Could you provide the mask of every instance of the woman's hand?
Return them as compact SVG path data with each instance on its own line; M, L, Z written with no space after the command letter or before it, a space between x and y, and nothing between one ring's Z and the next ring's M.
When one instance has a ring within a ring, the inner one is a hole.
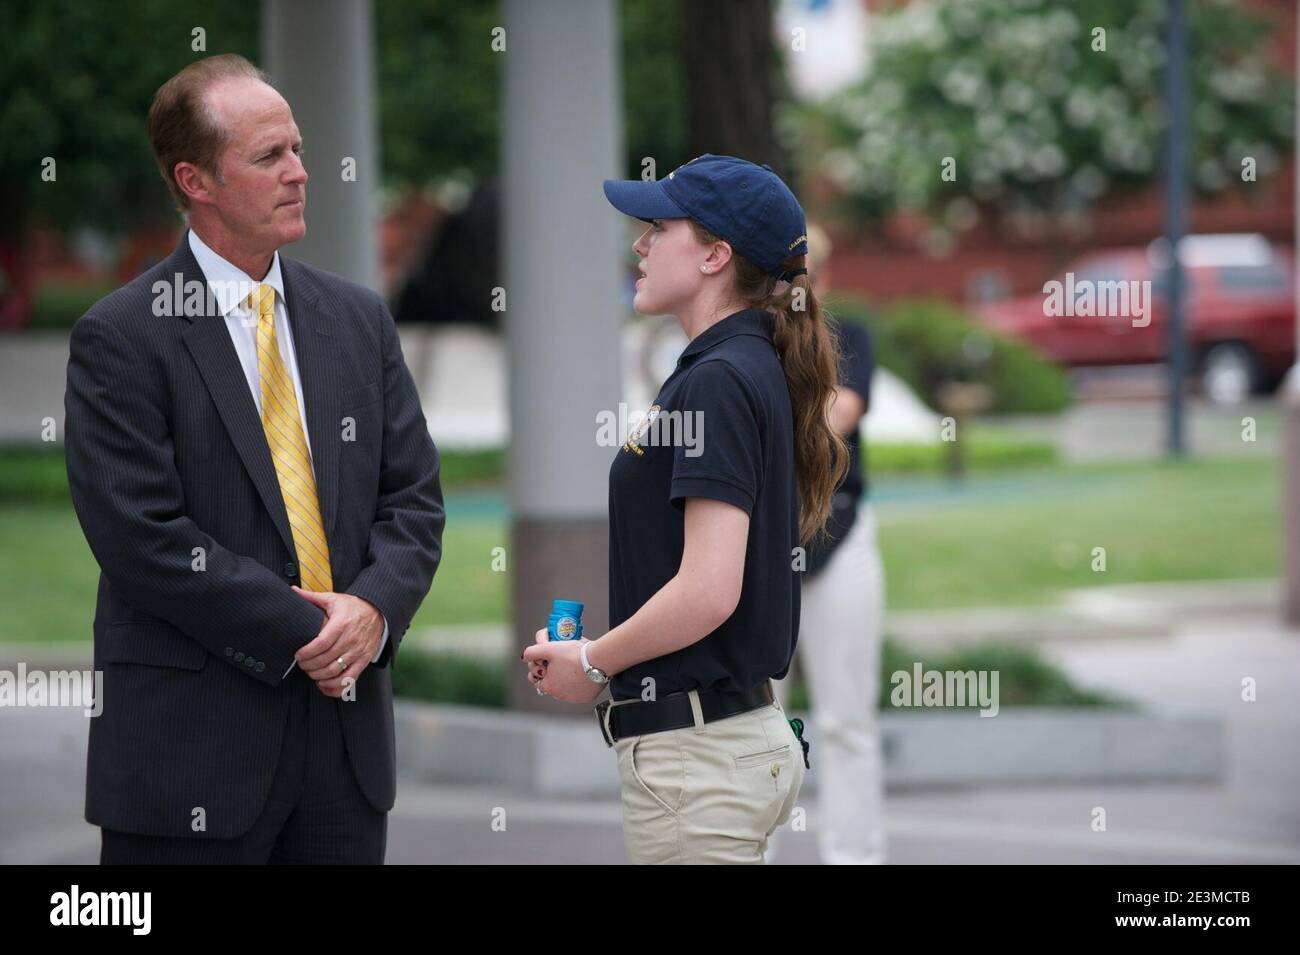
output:
M586 675L580 660L580 645L592 642L585 639L578 640L550 641L547 629L537 630L535 646L526 648L522 656L529 666L529 679L546 694L564 702L577 703L590 703L598 697L603 689L603 685L592 682Z
M546 666L545 661L531 662L525 660L525 664L528 669L528 679L535 685L539 684L546 674ZM535 634L535 643L545 643L549 642L549 634L547 629L540 629ZM524 656L521 652L521 660L524 660Z

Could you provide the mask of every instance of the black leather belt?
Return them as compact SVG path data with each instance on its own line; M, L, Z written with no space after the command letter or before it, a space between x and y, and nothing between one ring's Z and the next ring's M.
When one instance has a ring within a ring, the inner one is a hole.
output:
M617 739L694 726L695 720L688 692L676 692L654 701L637 700L614 705L608 700L596 705L595 712L605 741L610 748ZM715 690L698 690L703 721L707 723L753 710L774 703L774 695L770 681L765 681L758 686L743 692ZM605 713L609 710L609 728L606 732Z

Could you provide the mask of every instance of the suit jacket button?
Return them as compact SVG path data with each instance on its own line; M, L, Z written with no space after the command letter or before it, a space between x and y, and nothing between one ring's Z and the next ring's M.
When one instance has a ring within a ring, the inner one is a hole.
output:
M232 647L228 646L224 648L224 654L227 656L232 656L234 651Z
M254 668L256 672L263 672L265 669L265 663L262 661L258 661Z
M255 659L250 656L247 656L244 662L246 666L250 667L250 668L254 666L256 662Z
M241 651L236 651L233 656L236 662L241 662L245 659L245 654Z
M295 577L297 574L297 570L296 566L293 562L289 562L284 565L284 573L286 577L291 578Z

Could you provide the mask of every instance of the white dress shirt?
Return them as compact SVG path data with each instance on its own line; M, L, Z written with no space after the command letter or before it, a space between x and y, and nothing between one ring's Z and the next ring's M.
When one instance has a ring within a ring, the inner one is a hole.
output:
M191 229L188 234L189 245L221 311L260 416L261 412L261 394L256 335L259 316L247 301L247 296L259 282L216 253ZM289 320L279 259L276 251L269 270L260 283L271 286L275 291L275 333L281 356L292 381L309 457L311 452L302 388ZM388 623L381 613L384 625L380 646L371 662L377 662L386 644L389 632ZM286 676L294 668L294 662L286 672Z

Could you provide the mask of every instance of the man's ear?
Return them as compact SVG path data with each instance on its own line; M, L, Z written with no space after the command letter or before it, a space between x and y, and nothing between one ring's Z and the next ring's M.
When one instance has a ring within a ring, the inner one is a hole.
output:
M191 203L206 203L210 201L210 186L211 176L192 163L184 161L176 164L173 168L173 176L180 190L190 199Z

